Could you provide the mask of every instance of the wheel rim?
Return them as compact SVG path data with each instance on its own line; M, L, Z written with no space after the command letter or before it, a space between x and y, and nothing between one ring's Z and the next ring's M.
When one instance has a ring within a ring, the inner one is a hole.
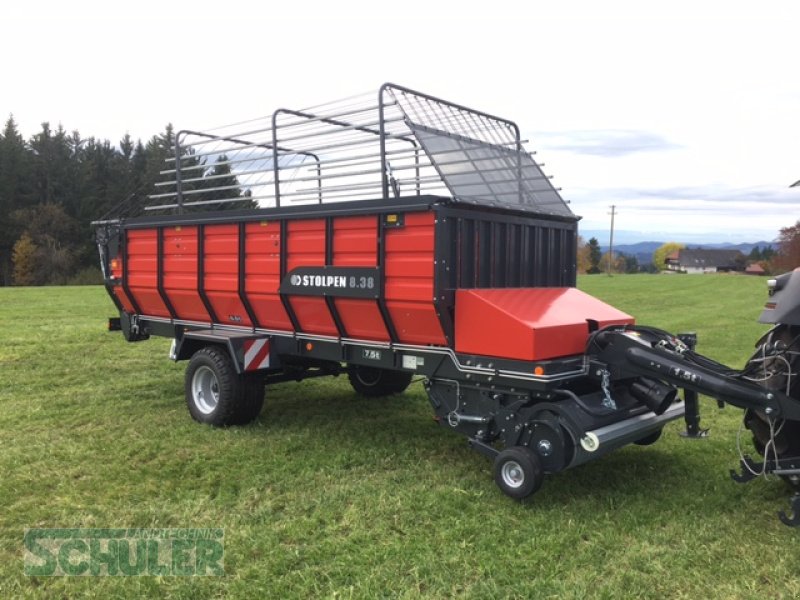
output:
M192 398L193 402L199 411L204 414L209 414L215 410L219 401L219 385L217 377L213 370L206 366L200 366L195 372L192 379Z
M509 460L502 465L501 472L501 476L504 484L510 488L516 489L522 486L525 480L524 470L518 462L513 460Z
M375 386L380 382L382 373L379 369L363 368L359 368L355 370L355 375L359 382L365 386Z

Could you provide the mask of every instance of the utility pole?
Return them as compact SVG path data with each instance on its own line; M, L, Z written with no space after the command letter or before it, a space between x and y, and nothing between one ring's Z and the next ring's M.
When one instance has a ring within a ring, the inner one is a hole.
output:
M614 234L614 221L616 213L616 205L611 205L611 212L609 213L611 216L610 237L609 248L609 257L607 265L607 275L611 277L611 271L614 260L614 248L613 244Z

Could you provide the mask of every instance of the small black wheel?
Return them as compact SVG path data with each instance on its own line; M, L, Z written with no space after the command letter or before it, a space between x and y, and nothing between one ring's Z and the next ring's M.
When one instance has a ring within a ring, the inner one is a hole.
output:
M196 352L189 361L185 378L185 397L190 414L197 421L216 426L228 426L248 423L257 417L263 404L263 385L260 379L238 375L226 349L214 346L207 346Z
M539 458L531 449L523 446L515 446L501 451L494 460L494 478L497 485L505 494L513 498L521 500L535 493L542 486L544 475Z
M349 365L348 370L348 378L354 390L365 397L378 397L402 393L410 384L412 377L411 373L358 365Z
M663 429L659 429L639 439L634 441L635 444L642 446L648 446L653 444L660 439Z

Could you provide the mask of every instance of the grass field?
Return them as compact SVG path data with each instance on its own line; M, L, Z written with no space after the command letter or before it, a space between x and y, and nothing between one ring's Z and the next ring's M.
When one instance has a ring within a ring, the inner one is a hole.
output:
M126 345L121 336L103 331L113 306L101 287L67 288L0 288L0 598L32 597L321 598L429 597L516 598L795 598L800 596L800 532L780 524L774 511L787 507L788 488L774 480L735 485L727 473L737 462L736 435L742 412L702 400L703 426L712 428L709 440L687 441L678 436L683 423L672 423L655 446L625 448L602 459L548 479L539 494L523 504L504 497L492 482L490 461L468 449L463 438L436 426L420 383L401 396L376 401L357 397L343 378L269 387L262 416L251 426L220 430L192 422L183 402L183 365L167 361L168 339ZM219 527L225 530L224 577L29 577L23 574L23 530L33 527ZM639 322L674 331L697 330L702 353L740 367L765 327L755 323L765 296L765 280L738 276L591 276L580 279L579 287L637 316Z

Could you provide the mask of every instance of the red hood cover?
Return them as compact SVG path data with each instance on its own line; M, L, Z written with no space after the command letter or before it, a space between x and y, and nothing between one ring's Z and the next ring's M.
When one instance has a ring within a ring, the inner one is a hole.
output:
M473 289L456 291L455 316L455 344L457 352L531 361L545 360L584 353L589 331L588 320L596 321L600 327L615 324L634 324L634 318L575 288L510 288L506 289Z

